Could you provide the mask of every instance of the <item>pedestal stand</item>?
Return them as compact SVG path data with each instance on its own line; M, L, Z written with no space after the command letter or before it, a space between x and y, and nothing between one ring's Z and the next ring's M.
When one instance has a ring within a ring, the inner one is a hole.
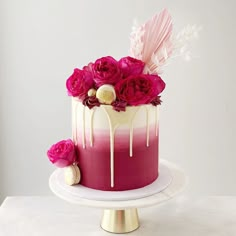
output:
M137 208L129 208L131 209L119 210L115 210L109 209L103 210L103 214L101 222L101 227L106 231L113 233L127 233L136 230L139 226L139 220Z
M140 226L137 208L149 206L162 203L170 199L183 190L187 182L187 179L183 171L173 164L162 159L160 162L160 171L158 179L153 183L143 188L126 191L101 191L87 188L81 185L71 186L66 185L64 182L63 170L59 169L55 170L50 177L49 181L49 185L53 193L59 197L69 202L86 206L102 208L103 210L103 214L101 222L101 227L106 231L113 233L127 233L135 230Z

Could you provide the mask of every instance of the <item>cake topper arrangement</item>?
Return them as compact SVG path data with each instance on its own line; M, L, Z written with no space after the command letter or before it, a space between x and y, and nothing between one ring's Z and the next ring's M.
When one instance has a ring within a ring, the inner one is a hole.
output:
M174 44L171 37L173 28L171 16L167 10L163 10L159 15L156 15L131 33L131 41L130 56L124 57L117 61L111 56L104 57L97 59L94 63L90 63L81 69L75 69L73 74L68 79L66 83L68 94L81 100L83 104L91 108L101 104L112 105L116 111L125 111L125 106L134 106L151 103L156 106L161 103L159 94L164 90L165 84L159 75L160 68L163 66L174 50Z
M130 49L130 55L117 60L110 56L102 57L80 69L76 68L71 76L67 79L66 84L68 95L79 101L86 107L92 109L101 105L110 106L117 112L121 113L126 111L128 107L148 104L156 106L161 104L161 94L165 88L165 83L160 76L163 70L163 67L170 58L178 56L182 56L189 61L191 55L187 44L194 38L198 37L199 27L195 26L188 26L179 33L175 35L173 33L173 25L171 16L165 8L161 13L155 15L145 23L139 26L133 27L130 38L131 42ZM59 168L65 168L65 180L69 185L78 184L80 180L80 172L78 166L78 155L73 141L69 139L63 140L55 144L49 149L47 153L49 160Z

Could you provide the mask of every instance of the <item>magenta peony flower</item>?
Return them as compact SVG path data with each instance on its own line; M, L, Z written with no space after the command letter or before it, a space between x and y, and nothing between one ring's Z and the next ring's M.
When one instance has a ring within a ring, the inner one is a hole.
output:
M83 70L90 72L92 72L92 69L93 63L90 62L88 65L83 67Z
M71 76L68 78L66 82L66 86L68 91L68 95L75 97L77 97L77 95L80 99L84 99L87 94L88 90L92 88L94 84L92 72L91 72L87 70L81 70L76 68Z
M72 140L70 139L66 140L63 140L51 146L51 148L47 151L47 155L50 161L55 165L60 168L62 168L68 166L72 164L76 161L76 157L74 144Z
M134 75L130 76L125 79L122 80L116 84L115 89L117 98L122 101L126 101L128 105L135 106L142 104L147 104L154 100L156 96L160 94L164 89L165 88L165 84L163 80L157 75L143 74L139 75Z
M104 84L108 84L115 85L120 79L121 81L121 73L118 62L112 57L110 56L106 56L108 57L103 57L99 59L97 59L93 65L92 65L94 77L94 80L97 86L98 87L99 87Z
M121 69L122 75L123 73L123 78L125 78L131 75L137 75L142 73L144 68L145 64L144 62L135 58L130 57L128 56L129 57L124 57L119 60L119 65Z

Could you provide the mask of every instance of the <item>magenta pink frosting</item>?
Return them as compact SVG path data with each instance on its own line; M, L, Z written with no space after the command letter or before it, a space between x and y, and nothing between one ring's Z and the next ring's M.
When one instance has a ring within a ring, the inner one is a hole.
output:
M148 148L146 145L146 129L134 130L133 147L133 156L130 158L129 151L129 133L117 132L115 135L114 168L114 187L111 187L110 156L110 142L109 131L96 131L94 134L94 145L92 148L89 144L89 134L86 134L86 148L81 148L82 144L79 142L79 165L81 172L81 184L87 187L107 191L120 191L140 188L150 184L158 178L158 137L154 134L155 126L150 127L150 138Z

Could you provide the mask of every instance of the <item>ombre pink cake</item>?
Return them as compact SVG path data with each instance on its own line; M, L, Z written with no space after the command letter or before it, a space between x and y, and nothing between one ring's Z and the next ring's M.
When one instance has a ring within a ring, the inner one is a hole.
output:
M127 107L125 112L118 112L113 110L112 106L104 105L90 109L77 100L73 99L73 139L78 149L78 161L81 172L81 184L90 188L109 191L117 191L134 189L146 186L158 178L158 106L148 105L143 105L132 107Z
M75 68L71 76L67 79L66 84L68 95L72 97L72 139L63 140L53 145L48 151L48 156L51 162L60 168L65 168L66 183L73 185L80 184L89 188L107 191L120 191L141 188L152 183L158 178L159 128L159 105L161 104L160 95L165 88L165 83L160 76L163 66L176 47L173 43L171 35L172 31L172 18L166 9L159 14L155 15L145 23L135 28L131 34L131 40L130 55L117 60L110 56L102 57L88 64L81 69Z

